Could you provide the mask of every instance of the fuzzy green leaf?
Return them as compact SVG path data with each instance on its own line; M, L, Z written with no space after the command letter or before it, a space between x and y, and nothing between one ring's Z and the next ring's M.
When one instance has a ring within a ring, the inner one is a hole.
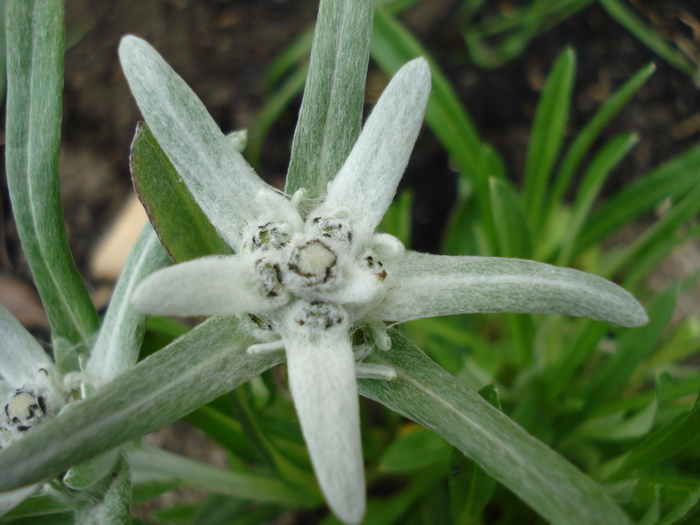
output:
M58 164L62 106L64 34L64 14L62 0L9 0L7 4L7 61L8 71L6 137L6 161L7 179L14 215L21 241L50 322L53 340L58 352L63 348L79 346L80 351L85 352L100 321L74 263L67 241L60 198ZM58 361L64 370L73 368L78 362L62 362Z
M327 185L340 169L355 143L360 132L366 75L372 31L371 22L374 10L374 0L321 0L317 24L312 47L310 66L298 122L295 133L285 191L291 194L302 188L306 189L308 198L317 199L325 194Z
M70 467L147 433L183 416L277 364L279 360L248 356L245 349L255 341L239 329L237 319L213 317L187 334L128 370L80 402L69 405L55 418L39 426L0 452L0 491L21 487L56 475Z
M614 524L624 525L632 522L600 486L542 443L538 441L475 392L467 388L425 356L418 348L397 333L393 331L391 352L376 352L368 359L372 362L392 367L398 373L395 381L358 380L362 394L435 431L481 466L492 476L515 493L547 520L571 525Z

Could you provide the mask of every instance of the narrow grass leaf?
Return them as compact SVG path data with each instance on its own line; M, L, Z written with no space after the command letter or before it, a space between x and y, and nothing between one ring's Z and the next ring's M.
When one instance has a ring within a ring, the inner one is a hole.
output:
M654 497L649 507L638 523L638 525L654 525L658 523L661 515L661 510L665 497L665 486L661 485L654 488Z
M131 148L130 164L133 182L140 199L160 239L175 262L182 262L208 255L231 253L230 249L211 224L145 123L139 123Z
M570 266L575 255L573 251L580 231L588 217L595 201L604 183L612 171L622 159L639 141L638 136L634 133L624 133L612 139L604 145L592 160L589 166L583 175L573 206L573 210L564 236L560 253L556 264L563 266Z
M383 471L389 473L405 473L417 471L431 467L440 466L445 467L450 456L451 446L443 439L434 433L422 428L418 429L396 439L385 449L379 463L379 468Z
M99 319L73 260L67 241L60 198L58 164L62 106L64 36L64 13L62 0L8 0L7 5L7 63L8 71L6 134L6 161L7 181L15 219L22 244L51 326L55 347L79 346L83 352L89 347L92 336L98 327Z
M636 288L638 283L644 279L654 267L670 254L673 249L686 242L700 237L700 224L699 224L681 233L679 232L672 236L664 239L660 239L656 242L640 257L634 260L634 263L626 270L623 282L623 286L630 289Z
M21 487L56 475L70 467L147 433L181 417L261 373L281 361L247 355L246 348L255 341L238 328L238 319L213 317L167 347L151 355L80 402L69 405L55 418L39 426L0 452L0 491Z
M700 182L694 189L668 211L651 227L640 236L636 238L634 242L621 253L606 270L606 274L612 277L617 276L628 264L633 270L638 261L643 262L646 252L653 250L660 244L676 236L678 231L685 223L692 220L697 214L700 209Z
M651 63L641 69L622 86L610 96L574 139L571 145L569 146L553 181L554 185L547 206L551 213L561 202L577 169L604 128L639 90L654 72L656 68L655 64Z
M687 74L694 80L698 79L699 73L698 64L687 55L672 45L663 37L661 33L646 23L618 0L600 0L600 4L607 13L651 50L673 66Z
M604 475L618 478L628 475L634 471L654 465L680 452L686 447L697 443L700 438L700 405L696 399L695 405L689 411L679 415L670 422L655 431L641 443L623 456L611 462L608 467L603 467Z
M372 57L388 75L392 75L407 62L414 58L421 56L426 57L430 62L432 78L432 88L431 97L427 107L425 118L432 131L441 142L462 173L469 177L475 177L480 173L478 163L482 142L470 117L458 99L446 77L432 60L426 48L385 10L377 8L374 19L374 32L371 49Z
M616 194L593 213L582 230L575 251L577 253L603 239L608 235L652 210L660 203L669 198L675 201L680 199L700 184L700 147L695 147L654 169Z
M236 472L215 467L151 446L141 444L128 447L127 456L132 466L134 480L138 483L160 481L177 480L185 486L214 493L263 502L268 502L291 506L312 504L316 501L290 485L277 478L255 474Z
M314 31L310 28L301 35L281 52L267 68L265 75L265 82L268 87L272 86L278 83L289 73L303 62L307 61L308 56L312 46L314 35Z
M576 65L575 53L571 48L567 48L558 57L550 73L536 110L525 163L523 192L525 208L535 233L539 232L545 198L554 166L559 154L567 125Z
M506 180L490 178L490 191L493 220L497 234L500 256L527 259L532 257L531 235L526 216L519 196Z
M683 501L670 510L662 519L658 521L656 525L673 525L683 523L690 523L685 521L688 518L690 518L700 510L700 486L690 492Z
M308 70L308 64L303 64L298 66L280 86L269 94L266 98L266 102L257 116L251 139L247 149L247 155L251 162L254 166L260 164L260 158L264 140L269 130L293 100L302 93L306 81Z
M636 329L627 331L618 339L616 351L605 364L599 367L593 376L586 382L585 405L582 412L589 413L600 405L609 397L622 390L634 371L652 350L663 333L669 322L675 306L678 292L676 287L671 287L661 295L648 307L649 323Z
M395 381L359 380L360 390L362 394L433 430L476 462L488 473L520 497L545 519L556 523L579 524L630 524L630 520L601 487L545 445L535 439L474 391L470 390L439 367L410 342L394 331L392 335L392 352L373 353L369 361L392 367L398 373Z
M372 19L374 8L374 0L322 0L320 4L305 92L295 132L285 190L290 195L302 188L306 189L308 198L317 199L324 196L328 184L339 170L350 152L360 132L366 75L372 31Z

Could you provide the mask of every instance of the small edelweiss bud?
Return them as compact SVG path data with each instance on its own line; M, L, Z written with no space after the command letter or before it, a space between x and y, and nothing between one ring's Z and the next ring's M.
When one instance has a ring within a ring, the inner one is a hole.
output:
M289 242L291 235L288 225L269 222L261 225L249 225L244 233L244 249L250 252L254 251L275 250L282 249Z
M302 285L308 287L329 282L334 278L335 274L337 255L330 247L321 241L316 239L304 243L296 247L292 253L289 261L287 265L290 272L302 278Z
M21 431L29 430L46 412L46 407L45 402L42 396L37 396L30 392L22 391L18 391L10 401L5 406L5 411L9 424Z
M294 319L298 325L314 330L328 330L343 323L346 318L346 316L342 309L331 303L320 301L303 302Z
M275 298L284 294L283 276L280 268L278 264L273 262L266 258L262 258L255 263L255 271L258 278L258 282L266 297L271 298Z
M331 219L319 217L315 217L311 222L312 230L322 238L331 240L337 242L348 244L352 243L352 232L345 222L337 219Z

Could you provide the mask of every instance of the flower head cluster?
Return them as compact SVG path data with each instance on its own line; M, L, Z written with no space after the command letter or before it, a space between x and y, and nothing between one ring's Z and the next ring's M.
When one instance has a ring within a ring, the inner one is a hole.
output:
M356 376L392 379L393 370L362 363L363 357L375 347L388 351L391 342L385 325L430 316L480 312L540 312L587 316L629 326L644 324L647 314L631 295L604 279L573 270L517 259L436 256L407 251L395 237L374 232L394 196L420 129L430 90L430 70L424 58L407 63L393 78L376 105L350 155L316 207L298 205L306 199L303 189L289 199L263 182L226 139L193 92L146 42L128 35L120 45L120 57L129 84L149 128L207 216L236 254L201 258L158 271L144 281L133 296L134 305L146 312L163 315L239 315L259 339L249 353L285 352L292 395L319 484L332 510L346 523L359 523L366 509Z

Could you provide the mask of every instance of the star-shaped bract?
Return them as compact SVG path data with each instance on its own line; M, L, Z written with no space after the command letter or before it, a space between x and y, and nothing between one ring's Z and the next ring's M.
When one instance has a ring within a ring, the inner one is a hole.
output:
M199 99L147 42L128 35L120 45L120 59L134 96L151 131L199 205L225 241L234 249L236 255L204 257L162 270L144 280L132 300L143 311L160 315L240 315L262 342L248 351L259 353L285 350L290 388L317 478L331 509L346 523L360 523L365 511L365 485L360 436L356 374L389 379L392 372L357 363L374 346L388 351L390 343L384 324L440 315L483 312L543 312L584 316L633 327L647 322L645 311L631 295L607 280L581 272L525 260L479 257L446 257L406 251L395 237L374 232L392 200L420 130L430 90L430 73L427 61L420 58L409 62L394 76L377 103L348 158L316 206L297 206L304 198L304 191L288 198L261 180L219 129ZM353 333L359 329L361 343L353 347Z

